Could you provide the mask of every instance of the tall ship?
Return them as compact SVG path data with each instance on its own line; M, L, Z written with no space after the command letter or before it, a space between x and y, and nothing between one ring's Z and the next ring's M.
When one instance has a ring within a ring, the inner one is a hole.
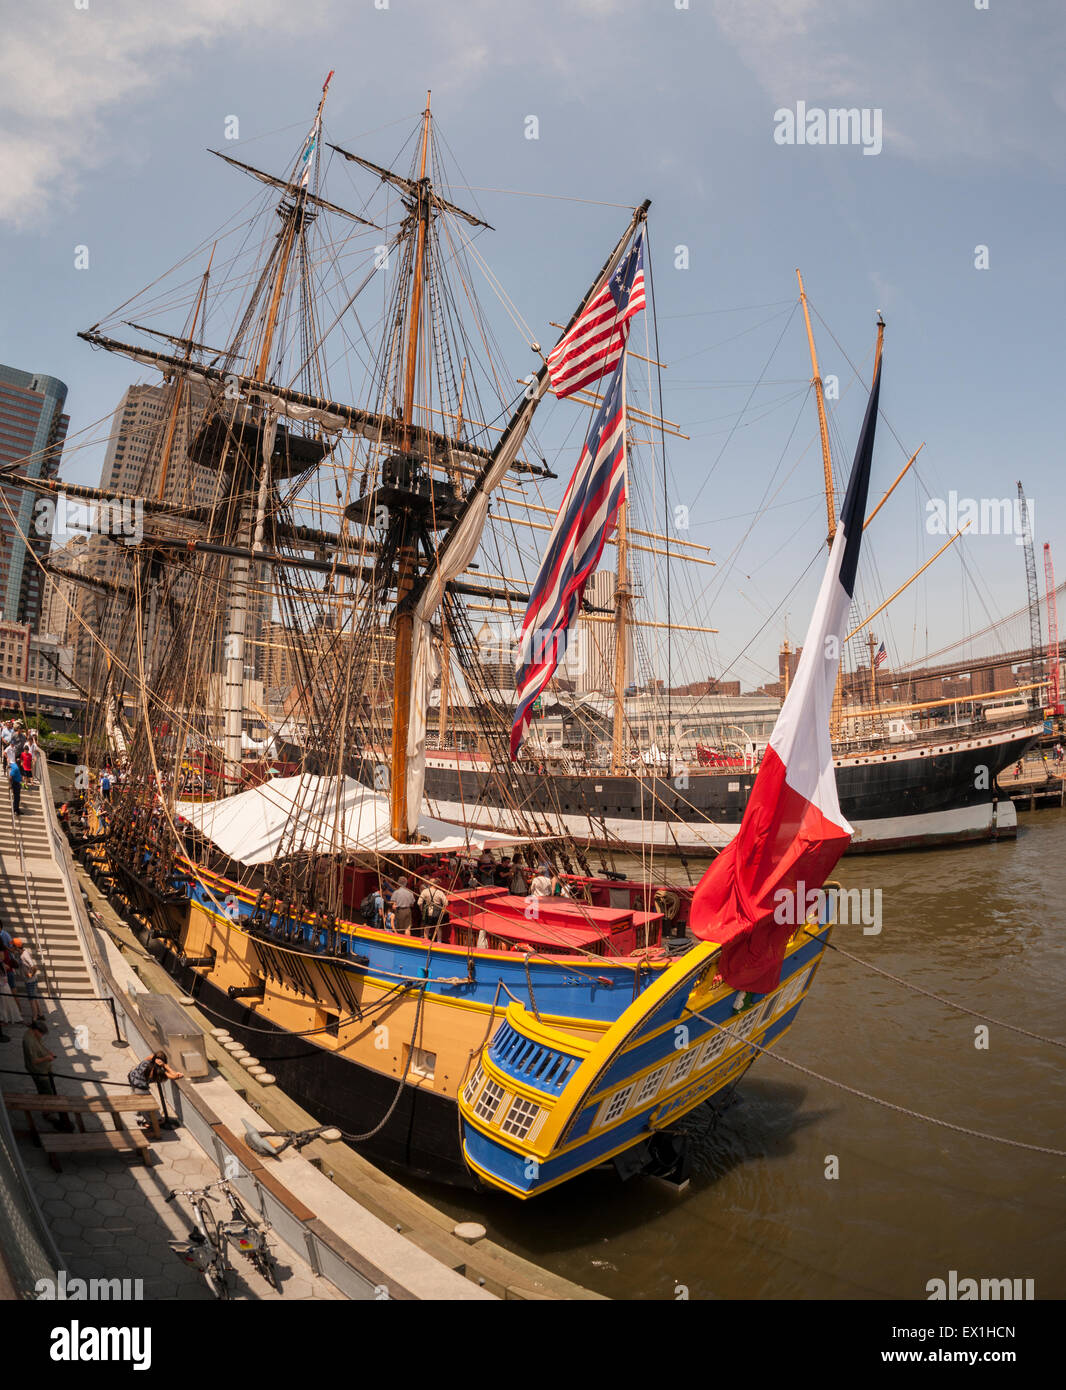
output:
M464 746L446 715L447 691L439 692L436 746L427 753L425 792L436 811L472 826L510 826L532 811L593 847L633 853L653 843L661 853L683 859L718 854L736 835L752 790L762 742L752 726L774 717L762 709L745 730L725 721L747 717L703 700L656 691L645 695L628 686L635 590L624 525L617 539L617 570L612 579L606 697L596 702L559 694L555 734L530 746L518 766L494 756L485 741L469 735ZM843 651L848 672L835 694L832 717L834 763L841 806L854 830L848 854L940 847L1015 837L1018 817L1011 798L999 795L997 777L1021 758L1044 731L1043 684L1037 678L1039 638L1035 636L1029 669L990 694L893 704L878 695L878 668L885 656L869 626L889 601L864 614L856 606ZM825 394L803 278L797 269L821 445L828 545L832 545L838 520ZM667 625L685 642L708 630L673 618L667 607ZM784 695L794 666L787 638L781 651ZM914 464L916 450L875 509L875 515ZM1026 537L1031 619L1034 589L1031 533ZM708 563L681 542L676 558L685 563ZM699 739L712 732L727 741L709 749ZM895 598L928 568L929 561L890 597ZM1019 483L1019 507L1028 530L1025 496ZM958 531L932 558L937 559L962 534ZM701 719L715 728L694 727Z
M149 446L119 494L22 475L16 481L44 497L61 487L93 508L135 507L138 526L94 535L97 563L78 576L77 616L91 651L92 722L84 745L94 776L71 834L128 909L148 927L168 971L311 1112L373 1158L441 1181L484 1184L524 1200L608 1162L625 1172L678 1170L677 1120L727 1090L792 1024L820 963L832 925L832 889L780 927L770 894L796 876L821 884L849 836L830 771L829 729L805 725L824 663L802 660L743 821L761 835L762 856L720 856L698 935L670 936L661 899L669 884L650 838L641 872L627 874L590 855L589 839L530 804L505 827L441 815L428 792L428 713L441 677L475 687L478 605L525 609L524 715L485 719L484 743L501 767L555 668L536 648L535 611L566 627L582 604L588 564L627 523L626 335L646 246L647 203L638 206L562 330L561 347L602 320L615 351L564 503L526 590L513 588L514 569L533 532L517 535L499 499L548 473L530 429L551 382L551 352L514 388L472 291L479 276L498 289L478 247L487 223L452 199L427 100L403 174L324 139L327 80L307 137L286 173L219 156L259 184L258 201L150 289L80 336L163 377ZM852 593L876 415L874 389L849 492L848 540L836 535L811 633L839 630ZM755 874L744 900L761 904L757 920L737 920L729 873ZM324 196L328 168L350 175L345 206ZM271 693L283 667L290 679L280 716ZM340 375L360 385L359 406L331 383ZM800 824L808 867L789 838ZM104 769L114 782L98 796L95 774Z

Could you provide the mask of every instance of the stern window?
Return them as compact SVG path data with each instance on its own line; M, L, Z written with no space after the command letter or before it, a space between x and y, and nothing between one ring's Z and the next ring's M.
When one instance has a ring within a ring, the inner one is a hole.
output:
M482 1093L475 1107L475 1115L489 1123L494 1118L504 1094L504 1088L494 1081L490 1079L486 1084Z
M541 1108L531 1101L520 1097L515 1099L501 1125L501 1132L523 1140L528 1134Z

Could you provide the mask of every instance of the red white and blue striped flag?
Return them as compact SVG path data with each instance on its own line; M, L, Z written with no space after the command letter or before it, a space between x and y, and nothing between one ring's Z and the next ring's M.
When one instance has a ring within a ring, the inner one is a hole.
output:
M699 939L721 943L720 974L733 987L762 994L777 988L788 939L802 926L807 911L797 903L803 889L819 889L851 840L852 829L840 809L832 754L830 716L840 655L854 588L867 500L880 387L880 368L878 364L837 530L797 670L762 761L738 833L710 866L694 893L689 926Z
M604 380L618 363L624 351L632 317L645 307L643 264L643 229L614 273L594 297L576 322L547 357L552 389L557 397L565 398L583 387Z
M887 654L884 642L882 640L875 656L874 662L875 668L880 667L887 659Z
M570 631L577 619L585 584L596 568L625 493L625 356L617 365L603 401L591 427L553 527L546 553L535 581L522 626L516 680L518 702L511 737L511 758L515 758L532 716L532 708L564 656Z

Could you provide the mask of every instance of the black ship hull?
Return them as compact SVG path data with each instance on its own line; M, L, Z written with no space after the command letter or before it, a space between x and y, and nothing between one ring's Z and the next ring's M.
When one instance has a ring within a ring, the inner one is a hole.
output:
M654 843L667 853L714 853L726 844L738 828L756 775L752 770L691 770L670 776L652 769L642 774L561 773L519 765L501 773L474 759L467 762L442 751L427 757L425 792L432 813L469 824L510 828L509 818L534 816L550 826L560 822L571 835L595 845L639 849ZM855 830L849 853L868 853L1006 838L1016 834L1017 816L1009 797L998 795L996 776L1019 758L1039 734L1038 726L986 731L962 738L885 748L870 753L839 756L835 761L840 806Z

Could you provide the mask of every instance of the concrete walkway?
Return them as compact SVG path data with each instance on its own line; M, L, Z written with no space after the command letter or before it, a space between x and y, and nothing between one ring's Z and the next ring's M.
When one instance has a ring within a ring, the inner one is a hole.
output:
M172 1188L200 1188L218 1179L217 1164L181 1129L164 1130L161 1139L150 1141L155 1161L147 1168L137 1155L62 1155L62 1172L54 1172L44 1152L23 1129L26 1117L17 1112L10 1114L25 1167L71 1278L143 1280L143 1299L210 1299L214 1296L201 1275L170 1249L167 1241L185 1236L192 1225L192 1212L180 1197L170 1204L165 1201ZM138 1059L131 1049L114 1046L110 1010L102 1003L75 1001L48 1005L46 1041L55 1053L54 1072L73 1074L78 1080L56 1079L60 1094L93 1096L129 1094L125 1075ZM272 1235L271 1245L282 1272L282 1294L276 1293L242 1256L234 1254L234 1298L336 1299L341 1296L329 1282L313 1273L305 1261ZM9 1043L0 1045L3 1090L32 1092L35 1087L22 1068L21 1025L8 1025ZM85 1115L88 1131L112 1126L110 1116ZM42 1116L34 1117L42 1132L52 1132ZM220 1217L230 1215L221 1201L214 1208ZM100 1077L123 1083L119 1086L100 1085Z
M144 1299L214 1298L203 1277L169 1248L168 1241L189 1234L193 1215L183 1199L165 1202L171 1189L203 1187L219 1178L217 1165L183 1129L167 1129L151 1145L154 1162L146 1167L138 1155L100 1154L63 1155L58 1174L28 1130L26 1115L12 1111L10 1118L33 1190L67 1265L68 1278L142 1280ZM117 1046L110 1007L94 999L95 991L40 802L37 784L22 791L22 816L14 817L9 789L0 787L0 919L13 935L30 941L41 969L40 991L49 1029L44 1040L56 1057L53 1066L60 1094L75 1096L129 1095L127 1073L140 1058L129 1046ZM234 1254L234 1298L337 1299L340 1293L275 1236L270 1240L282 1274L282 1294L276 1293L242 1256ZM0 1090L34 1094L34 1083L25 1070L21 1044L26 1024L11 1023L3 1029L10 1041L0 1044ZM85 1115L88 1132L112 1127L111 1116ZM215 1208L220 1218L229 1216L228 1206L220 1199ZM34 1116L42 1133L52 1132L47 1119ZM29 1018L28 1000L18 998L24 1020Z

